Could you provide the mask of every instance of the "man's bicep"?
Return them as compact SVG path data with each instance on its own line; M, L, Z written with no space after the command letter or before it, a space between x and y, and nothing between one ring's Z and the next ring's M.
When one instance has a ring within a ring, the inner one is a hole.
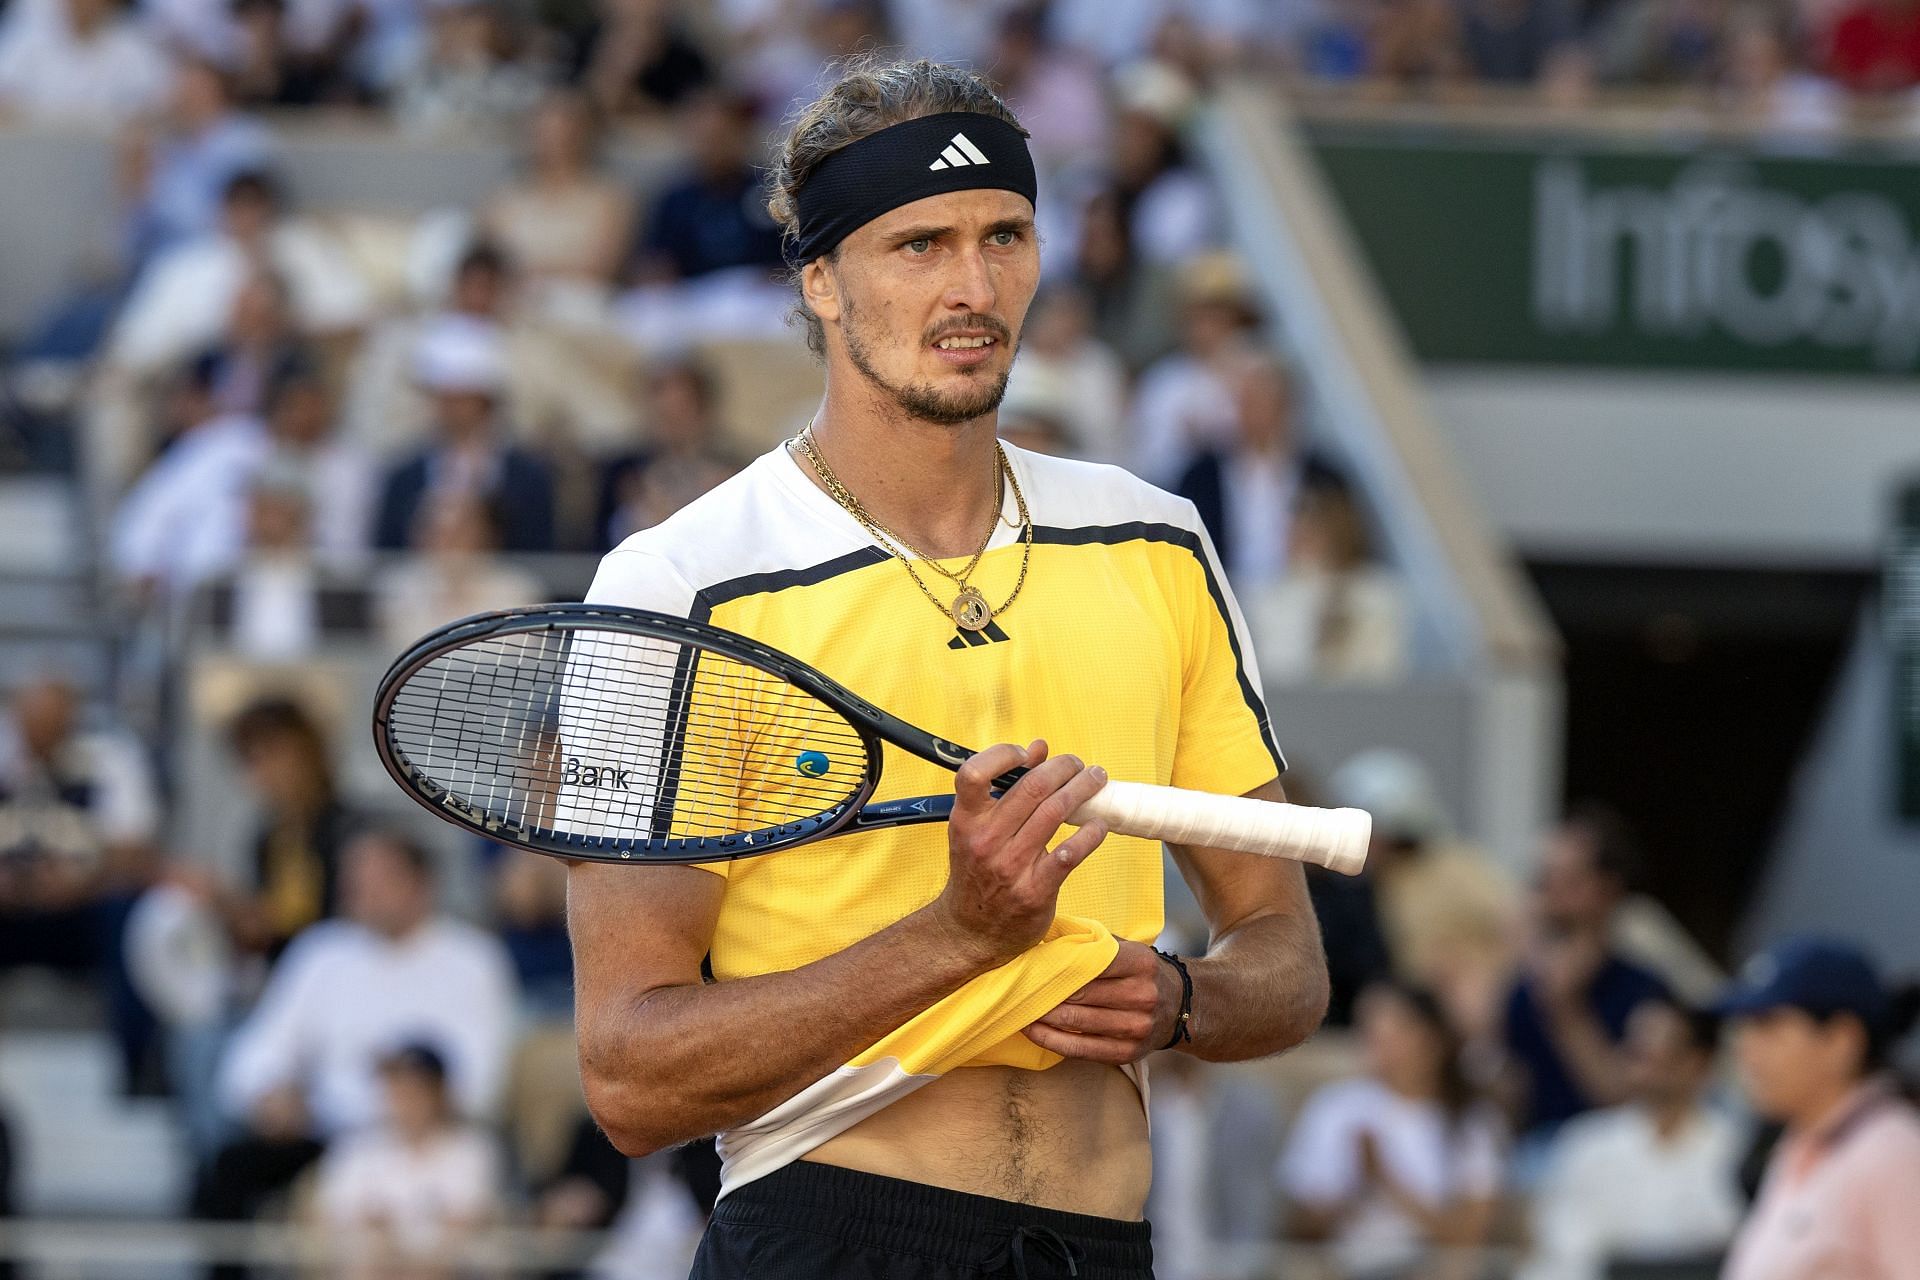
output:
M1228 850L1179 845L1169 847L1182 876L1194 894L1216 938L1248 920L1265 915L1293 916L1311 921L1313 916L1302 865L1292 859L1251 855ZM1249 798L1283 803L1285 795L1281 781L1277 777L1248 793Z
M711 942L727 880L695 866L638 866L580 863L570 866L568 878L568 923L574 949L577 992L583 1018L610 1004L626 1004L662 987L696 985L702 981L701 964Z

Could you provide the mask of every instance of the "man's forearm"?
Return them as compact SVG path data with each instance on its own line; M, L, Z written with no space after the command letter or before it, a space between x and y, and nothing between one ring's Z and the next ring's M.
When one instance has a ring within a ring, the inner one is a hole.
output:
M582 1073L596 1117L620 1149L636 1155L756 1119L997 963L928 907L843 951L797 969L722 983L657 988L631 1001L603 1006L599 1016L579 1026Z
M1194 985L1191 1039L1181 1050L1208 1061L1234 1061L1256 1058L1283 1051L1309 1038L1324 1019L1328 998L1328 977L1318 927L1314 917L1272 912L1249 919L1217 937L1206 955L1188 962Z

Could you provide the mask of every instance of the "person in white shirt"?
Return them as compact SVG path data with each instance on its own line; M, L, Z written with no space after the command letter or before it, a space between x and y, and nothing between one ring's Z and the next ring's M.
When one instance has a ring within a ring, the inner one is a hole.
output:
M1179 280L1181 350L1152 363L1142 375L1136 389L1130 435L1131 471L1152 483L1172 486L1195 453L1230 446L1236 434L1233 375L1248 353L1256 315L1237 260L1218 254L1192 260L1182 268Z
M271 1194L291 1182L336 1138L374 1123L382 1115L378 1061L404 1041L432 1040L445 1054L451 1095L461 1114L479 1119L491 1115L504 1077L517 995L510 962L502 944L487 932L436 913L431 854L399 833L384 830L362 833L344 851L340 888L348 921L316 925L295 939L283 955L259 1003L230 1046L218 1072L222 1106L245 1128L242 1136L221 1151L195 1191L195 1216L244 1221Z
M1714 1019L1662 999L1642 1003L1629 1018L1624 1047L1631 1104L1574 1117L1555 1136L1544 1177L1534 1196L1532 1220L1533 1257L1523 1274L1524 1280L1601 1280L1614 1261L1679 1262L1717 1257L1731 1238L1743 1212L1736 1171L1746 1143L1742 1125L1703 1100L1714 1062L1717 1029Z
M1357 1019L1367 1058L1366 1076L1325 1086L1311 1096L1296 1122L1277 1174L1291 1205L1295 1236L1329 1243L1345 1275L1361 1280L1400 1274L1438 1247L1469 1248L1485 1243L1503 1181L1501 1131L1489 1107L1477 1101L1461 1066L1459 1041L1436 998L1422 988L1387 981L1368 988L1359 999Z
M134 20L122 14L115 0L64 0L37 17L18 4L0 27L0 112L15 114L36 125L76 125L98 130L110 129L158 108L169 95L172 69L165 51Z
M386 1116L380 1125L347 1136L328 1150L319 1164L313 1210L347 1276L373 1278L421 1274L411 1268L437 1261L446 1271L428 1269L427 1274L450 1274L449 1252L458 1247L461 1235L496 1218L501 1210L502 1161L497 1142L488 1132L462 1120L449 1094L446 1061L435 1045L424 1041L403 1046L382 1057L379 1066Z

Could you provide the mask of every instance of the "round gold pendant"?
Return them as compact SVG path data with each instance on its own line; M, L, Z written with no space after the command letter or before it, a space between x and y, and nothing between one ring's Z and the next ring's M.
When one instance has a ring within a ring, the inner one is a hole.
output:
M970 586L961 587L949 608L955 622L960 628L976 632L985 628L992 620L992 610L978 590Z

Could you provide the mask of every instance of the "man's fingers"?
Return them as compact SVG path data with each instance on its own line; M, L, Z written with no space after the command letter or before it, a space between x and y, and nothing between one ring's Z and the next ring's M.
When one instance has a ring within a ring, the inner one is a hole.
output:
M1023 1034L1034 1044L1068 1058L1081 1059L1120 1065L1145 1057L1146 1047L1134 1041L1076 1034L1036 1023L1024 1029Z
M1081 1005L1068 1003L1060 1005L1038 1020L1037 1024L1070 1033L1138 1041L1148 1036L1154 1028L1151 1009L1143 1010Z
M1040 800L1022 820L1018 838L1032 841L1034 845L1043 850L1050 844L1061 826L1067 823L1083 804L1103 787L1107 779L1106 771L1098 765L1081 770ZM1064 761L1073 757L1060 757Z
M1062 1003L1114 1009L1152 1009L1157 1003L1157 988L1151 981L1137 977L1095 978Z
M994 803L991 792L993 780L1009 770L1024 765L1032 768L1045 760L1047 748L1044 741L1037 741L1025 748L1010 744L999 744L976 753L959 767L955 778L956 807L962 809L983 810Z
M1086 771L1082 761L1070 754L1050 758L1029 768L997 801L991 818L992 827L1000 842L1011 844L1025 836L1027 825L1036 815L1051 811L1061 803L1054 798ZM1043 846L1060 824L1056 821L1039 842Z
M1034 873L1037 881L1048 890L1056 892L1067 876L1098 847L1108 833L1104 823L1092 822L1078 829L1073 835L1042 855L1036 862Z

